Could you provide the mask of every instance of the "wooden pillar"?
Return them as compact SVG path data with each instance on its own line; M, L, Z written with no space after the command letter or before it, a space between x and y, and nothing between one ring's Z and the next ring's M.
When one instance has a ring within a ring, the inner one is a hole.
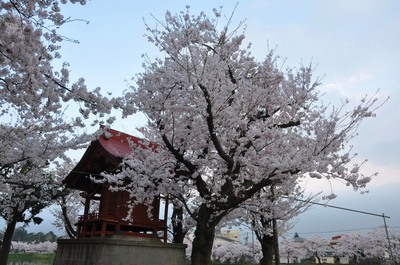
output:
M91 238L95 237L96 223L94 222L92 222L92 226L91 237L90 235Z
M102 189L100 201L101 204L103 204L103 218L108 219L109 214L110 198L110 192L111 192L109 188L110 186L110 184L106 185L108 186L103 186Z
M83 224L82 228L82 232L81 237L84 238L86 237L87 229L87 224Z
M116 207L115 211L116 215L118 221L121 221L122 217L120 216L122 215L121 210L121 204L122 206L125 202L122 201L123 198L122 193L120 190L118 193L117 191Z
M104 238L106 233L106 229L107 223L104 219L102 222L101 229L101 237Z

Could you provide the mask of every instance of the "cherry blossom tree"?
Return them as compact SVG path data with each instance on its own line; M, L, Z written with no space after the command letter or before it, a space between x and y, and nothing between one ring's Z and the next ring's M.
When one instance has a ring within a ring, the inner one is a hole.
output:
M38 243L31 243L16 241L18 242L12 241L12 245L16 252L20 252L27 251L25 252L44 253L53 253L56 251L57 247L57 243L55 242L46 241Z
M245 256L249 256L251 255L251 251L249 247L239 242L229 242L222 244L213 246L212 254L213 260L221 262L228 262L230 263L241 262Z
M76 238L76 231L73 224L77 223L79 216L83 211L82 197L79 195L79 191L73 191L69 190L65 193L62 196L58 197L55 203L51 209L52 214L55 218L55 222L51 223L61 231L64 231L69 238Z
M132 183L124 188L141 201L148 201L161 194L166 194L181 201L190 216L196 221L195 236L193 242L192 265L210 264L215 228L224 217L271 184L278 183L283 186L296 182L297 178L307 176L317 178L339 178L355 189L365 186L371 178L360 174L357 167L347 168L353 156L347 142L355 135L356 128L364 118L373 116L374 98L367 98L348 112L343 112L342 106L331 110L320 103L319 80L312 80L313 67L303 65L298 68L282 70L273 51L269 52L264 60L258 62L250 53L250 45L243 48L244 34L239 33L240 26L231 30L232 19L228 18L225 26L220 27L221 14L214 8L214 19L203 13L192 15L188 6L186 11L174 15L167 11L164 22L156 19L157 27L147 25L149 41L159 48L164 57L153 60L147 58L144 64L144 72L137 77L137 83L125 95L125 101L122 107L124 116L140 111L148 117L148 125L140 130L147 140L154 144L149 148L137 148L125 159L120 173L106 176L108 181L120 184L128 177Z
M71 171L75 167L76 163L75 161L65 161L61 164L57 168L53 170L53 174L57 176L59 186L63 191L59 197L54 201L54 203L50 209L51 212L55 218L52 224L56 227L61 231L65 232L66 236L70 238L76 238L77 233L73 225L78 222L79 215L83 214L84 206L84 201L78 190L66 189L62 181ZM93 203L90 207L98 206L97 203Z
M59 189L52 176L43 172L43 168L36 166L31 162L27 162L24 164L17 164L7 170L6 173L4 183L0 189L0 215L7 221L7 225L4 236L0 256L1 254L0 264L6 264L7 260L12 236L17 222L23 222L26 224L33 220L35 224L40 224L42 219L36 216L42 209L49 205L50 202L60 195L61 190Z
M55 252L57 248L57 244L56 242L44 241L46 242L36 243L38 244L33 244L32 249L34 251L40 253L55 253Z
M330 246L330 242L328 239L324 238L318 237L318 235L314 235L313 237L306 238L303 244L306 254L307 255L311 257L315 257L319 263L317 264L321 264L321 256L328 250Z
M260 262L261 265L271 265L274 257L275 257L275 265L280 263L279 239L278 241L279 236L291 228L290 220L305 211L310 207L309 201L315 200L317 195L309 195L306 199L303 193L304 191L295 183L289 183L285 186L280 186L276 184L270 186L269 189L264 188L261 193L241 205L240 208L244 207L248 208L245 211L249 213L250 222L258 240L260 242L262 249L263 257ZM297 200L301 198L303 200Z
M28 248L28 243L26 242L17 241L13 241L12 244L13 247L16 252L22 252L28 250L29 246Z
M360 259L365 258L365 254L367 249L368 249L370 244L367 239L359 234L361 233L354 232L350 232L352 233L347 233L343 235L338 239L337 244L335 247L336 255L342 257L346 257L353 258L355 264L357 264L358 263Z
M375 258L379 260L385 260L387 257L392 258L394 263L398 263L400 260L400 250L399 246L400 238L400 230L390 230L389 235L389 239L384 228L376 228L363 236L356 232L343 234L338 240L335 249L337 256L352 257L356 265L361 260L369 258ZM389 246L389 242L390 240L390 248Z
M309 202L318 200L318 194L305 196L304 191L297 183L287 183L285 187L275 184L263 189L257 194L250 199L243 203L221 220L219 226L239 226L246 223L254 232L261 248L262 256L260 260L260 265L268 265L273 263L275 257L275 265L280 263L280 253L278 245L280 246L278 238L287 231L291 229L292 225L291 221L297 216L310 208Z
M35 216L49 201L59 195L59 189L55 188L55 180L48 170L60 159L66 159L65 150L80 148L94 137L76 130L85 126L83 120L87 118L95 118L93 124L98 123L100 119L106 119L115 101L101 95L99 87L90 92L82 79L70 84L68 63L64 63L60 70L55 70L52 63L54 59L60 59L60 42L68 39L57 34L58 27L72 20L61 15L60 3L66 4L66 0L51 0L47 1L33 0L0 0L0 161L0 186L1 216L7 221L7 225L0 254L0 265L6 264L12 236L17 222L40 221ZM71 117L65 116L65 110L76 102L78 112ZM85 4L85 0L71 0L68 2ZM113 121L112 116L108 121Z
M365 255L369 257L376 257L382 260L388 255L391 259L392 258L394 263L398 264L400 261L400 230L398 229L389 230L389 241L386 232L384 228L377 228L371 231L370 231L365 235L366 247L365 251ZM388 245L390 241L390 246Z
M297 257L302 256L303 252L301 248L299 248L299 247L294 240L295 239L290 239L282 238L282 240L280 242L280 249L281 257L286 257L287 259L287 264L289 264L291 259L293 260L294 257Z

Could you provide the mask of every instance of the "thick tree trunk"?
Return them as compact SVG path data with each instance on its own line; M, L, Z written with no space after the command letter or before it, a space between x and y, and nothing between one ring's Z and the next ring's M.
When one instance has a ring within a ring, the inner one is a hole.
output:
M214 240L215 234L215 225L210 224L211 214L212 214L212 210L208 208L204 205L202 205L199 210L197 221L197 227L196 225L195 235L192 246L191 263L193 265L211 265L211 260L212 248Z
M0 257L0 265L7 265L8 257L10 250L11 246L12 238L13 237L17 221L12 221L12 222L7 224L7 227L3 238L3 242L1 246Z
M272 265L273 263L274 247L273 236L268 236L264 234L262 235L261 236L261 241L259 238L259 240L261 244L262 252L263 256L261 260L260 261L260 265Z

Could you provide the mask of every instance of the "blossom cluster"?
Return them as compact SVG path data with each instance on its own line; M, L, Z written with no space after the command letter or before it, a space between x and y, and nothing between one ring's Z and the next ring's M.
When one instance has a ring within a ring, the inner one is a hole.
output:
M342 235L338 240L335 250L338 256L345 256L354 257L359 260L366 257L371 258L375 257L379 259L393 258L393 262L400 262L400 229L390 229L387 233L385 228L381 227L382 228L376 228L368 232L364 235L355 232Z
M55 242L46 241L44 242L36 243L16 242L12 242L13 247L16 252L45 253L54 253L57 249L57 243Z
M387 236L385 228L376 228L363 235L358 232L350 232L343 234L332 240L315 235L305 239L302 243L297 242L292 239L283 239L280 243L280 247L281 257L289 259L297 256L299 259L315 257L316 258L320 258L334 253L334 256L352 259L357 263L364 259L369 259L376 258L380 260L391 259L395 262L399 262L400 258L400 230L396 229L390 229Z

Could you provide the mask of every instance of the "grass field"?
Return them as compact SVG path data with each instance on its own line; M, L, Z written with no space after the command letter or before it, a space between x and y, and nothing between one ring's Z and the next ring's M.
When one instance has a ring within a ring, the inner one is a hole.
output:
M39 263L48 264L53 264L53 262L55 258L55 254L44 254L24 253L18 253L17 255L20 262L29 262L36 263L41 264ZM8 262L17 262L17 260L14 254L10 254L8 260Z

